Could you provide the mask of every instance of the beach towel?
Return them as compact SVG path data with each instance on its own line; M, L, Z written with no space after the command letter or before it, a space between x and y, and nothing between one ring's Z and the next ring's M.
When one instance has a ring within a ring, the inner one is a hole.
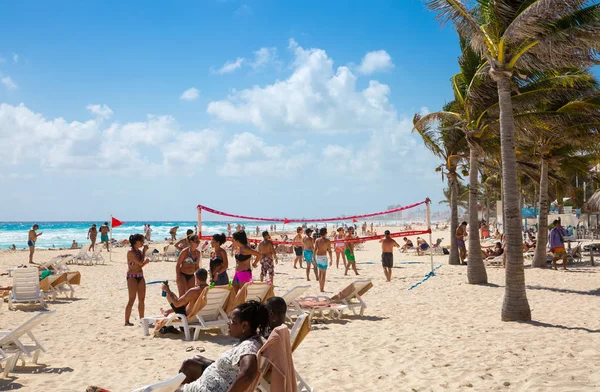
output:
M342 310L347 307L344 305L332 303L328 297L303 297L298 300L298 302L303 309L323 309L338 310Z
M207 297L208 291L211 287L206 287L201 293L196 301L192 307L190 313L186 317L188 322L192 322L196 319L196 315L207 303ZM159 332L161 328L167 324L169 318L162 318L157 320L156 319L154 330L154 337L160 336Z
M267 341L257 353L258 362L260 363L263 358L269 365L264 373L270 373L270 392L295 392L297 389L297 385L293 363L289 329L284 324L274 329L269 336ZM258 379L253 386L253 391L258 383Z

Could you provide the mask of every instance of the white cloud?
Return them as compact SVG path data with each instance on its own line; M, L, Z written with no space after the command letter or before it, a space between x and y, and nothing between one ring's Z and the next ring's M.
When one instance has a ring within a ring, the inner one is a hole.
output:
M104 125L105 118L99 115L111 109L104 105L89 105L95 118L83 122L75 121L67 122L64 118L47 119L42 114L33 112L23 104L16 106L0 103L0 138L4 141L0 145L0 156L6 157L0 162L0 166L14 166L38 164L45 169L59 169L69 171L87 171L101 169L113 170L120 174L139 173L149 175L164 173L171 168L180 169L190 163L197 164L205 163L208 157L217 146L218 136L217 132L212 130L194 131L182 131L177 121L171 116L162 116L148 115L146 121L122 123L114 122Z
M341 66L334 70L333 62L322 49L303 49L293 39L288 46L294 51L295 57L292 75L287 79L262 87L257 86L234 93L224 100L210 102L207 109L208 113L223 121L244 124L252 124L262 130L275 130L306 129L328 131L357 131L373 129L392 124L396 121L396 114L393 106L388 103L389 87L373 80L366 89L361 91L356 89L356 77L348 67Z
M394 65L390 56L385 50L378 50L366 54L358 68L358 72L362 74L369 75L376 72L381 71L385 71L394 68Z
M231 73L241 68L241 67L245 60L246 59L238 57L235 61L229 61L224 64L221 68L216 71L217 74L222 74Z
M9 90L14 90L18 88L18 87L9 76L6 76L2 78L1 77L0 82Z
M264 174L268 172L269 176L286 177L297 174L299 170L310 162L310 155L298 152L291 148L287 148L281 145L269 145L261 138L248 132L244 132L233 136L230 142L225 144L226 160L225 165L218 171L221 175L234 177Z
M254 56L254 61L250 64L254 69L258 69L266 66L271 63L276 62L277 58L277 52L276 48L269 48L263 47L258 50L253 52Z
M19 59L19 55L15 53L13 53L12 58L14 63L18 63Z
M180 98L181 100L190 101L196 100L199 96L199 90L196 88L191 88L186 90L181 94Z
M108 119L108 118L112 117L113 113L112 109L105 104L99 105L101 104L90 104L86 106L86 109L97 117L104 119Z

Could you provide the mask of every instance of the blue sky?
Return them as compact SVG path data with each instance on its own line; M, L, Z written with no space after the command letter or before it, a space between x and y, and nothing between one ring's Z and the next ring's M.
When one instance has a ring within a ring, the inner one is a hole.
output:
M457 70L458 42L451 28L441 29L420 1L305 1L301 2L215 0L196 2L71 2L24 4L20 2L5 3L0 18L0 126L1 145L0 180L5 186L0 194L1 220L70 220L101 219L109 213L127 219L194 219L194 205L201 203L222 210L253 215L285 215L316 216L372 212L393 204L409 204L431 196L437 209L443 184L433 168L439 164L410 132L412 115L418 111L439 109L451 96L449 78Z

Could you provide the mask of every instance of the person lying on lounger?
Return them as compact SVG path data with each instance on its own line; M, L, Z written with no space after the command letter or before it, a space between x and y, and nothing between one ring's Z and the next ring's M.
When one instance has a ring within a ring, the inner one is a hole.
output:
M484 258L501 256L503 253L502 243L500 242L496 242L495 245L486 247L482 247L482 255Z
M195 286L187 291L184 295L178 297L172 292L167 284L163 282L162 290L166 292L166 297L172 309L166 310L160 309L161 312L165 317L172 313L187 315L204 289L204 288L208 287L207 281L208 271L202 268L195 271L194 275L195 277Z
M180 373L184 373L186 377L177 391L190 392L223 392L231 390L242 391L246 390L254 380L259 370L257 358L257 353L263 344L262 336L269 324L269 311L266 306L256 301L248 301L236 307L233 312L229 325L230 336L239 339L239 343L219 356L215 362L202 356L198 356L185 360L181 366Z

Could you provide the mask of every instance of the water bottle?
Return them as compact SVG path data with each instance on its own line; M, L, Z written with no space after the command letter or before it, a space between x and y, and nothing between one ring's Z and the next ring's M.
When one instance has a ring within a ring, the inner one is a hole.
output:
M161 297L165 297L167 296L167 292L164 290L163 290L161 295L163 296ZM164 281L163 283L168 286L168 281Z

